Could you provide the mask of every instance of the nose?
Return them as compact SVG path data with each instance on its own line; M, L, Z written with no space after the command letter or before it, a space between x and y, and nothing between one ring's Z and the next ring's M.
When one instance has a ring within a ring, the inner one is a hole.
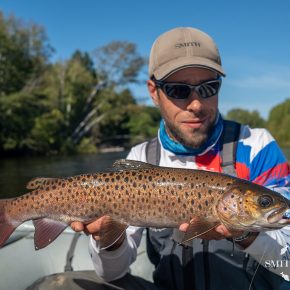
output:
M203 104L202 106L202 101L201 101L199 96L195 93L194 93L189 97L188 101L187 108L188 111L197 112L201 111Z

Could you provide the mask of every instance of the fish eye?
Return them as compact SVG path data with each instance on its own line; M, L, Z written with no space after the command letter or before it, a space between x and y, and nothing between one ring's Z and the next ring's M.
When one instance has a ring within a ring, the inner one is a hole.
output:
M262 208L266 208L272 205L273 201L272 197L268 195L263 195L259 197L258 202L259 204Z

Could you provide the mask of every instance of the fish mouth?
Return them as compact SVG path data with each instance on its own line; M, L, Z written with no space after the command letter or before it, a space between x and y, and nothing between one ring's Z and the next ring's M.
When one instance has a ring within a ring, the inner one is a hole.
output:
M282 207L278 209L275 209L269 213L267 217L267 221L271 224L277 223L290 223L290 218L284 214L290 209L287 207Z

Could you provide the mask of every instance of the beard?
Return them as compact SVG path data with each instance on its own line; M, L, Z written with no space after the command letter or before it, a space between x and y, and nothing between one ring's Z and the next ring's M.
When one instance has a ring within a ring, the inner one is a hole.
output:
M201 148L204 145L211 135L215 125L216 116L216 112L212 112L212 113L215 117L212 119L207 119L201 128L190 128L186 131L181 128L176 124L173 123L175 122L171 122L165 118L164 119L167 133L172 139L185 146L190 148L197 149Z

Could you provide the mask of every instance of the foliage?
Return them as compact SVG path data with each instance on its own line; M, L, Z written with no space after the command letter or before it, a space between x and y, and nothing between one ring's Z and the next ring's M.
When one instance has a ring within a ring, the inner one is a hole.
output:
M274 107L270 112L268 122L268 127L271 132L273 135L279 142L282 146L289 147L290 145L290 132L289 128L290 120L290 99L287 99L282 103Z
M258 128L256 127L264 128L266 125L266 121L262 118L257 110L251 111L250 111L243 109L236 108L229 111L226 116L226 119L233 120L238 122L242 124L248 125L253 128Z
M0 10L0 95L10 94L17 92L25 87L28 91L37 80L38 75L42 72L46 65L49 57L53 51L52 47L47 42L47 38L43 28L35 24L26 24L17 19L14 16L4 17Z
M128 88L128 84L137 82L146 59L138 54L135 44L125 41L114 41L94 50L93 54L76 50L69 59L50 63L49 58L53 50L48 43L44 28L32 23L26 24L12 16L4 17L0 10L0 153L23 153L52 154L82 152L96 152L99 148L109 146L130 146L156 135L159 125L160 113L158 108L141 105L136 102L135 97ZM290 146L290 134L288 128L290 121L290 100L274 108L271 112L268 125L275 137L285 145ZM226 117L254 127L264 127L266 124L257 111L250 112L242 109L232 109Z

